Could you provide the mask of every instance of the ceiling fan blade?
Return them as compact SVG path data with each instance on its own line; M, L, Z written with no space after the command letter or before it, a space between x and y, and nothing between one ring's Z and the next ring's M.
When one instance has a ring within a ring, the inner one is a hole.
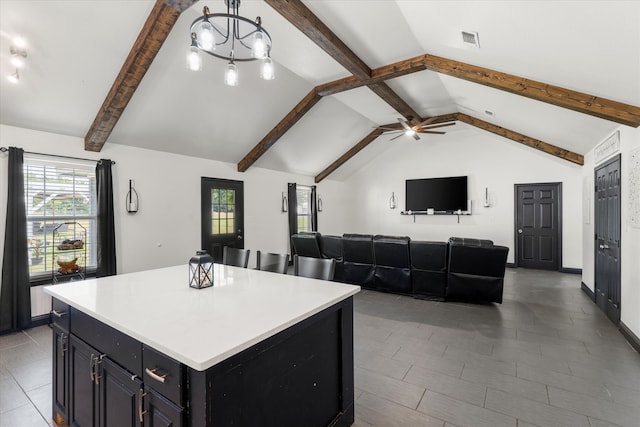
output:
M432 123L433 121L437 119L437 117L432 117L426 119L414 126L414 128L416 128L428 125Z
M436 131L422 130L418 130L417 133L435 134L439 134L443 135L447 133L446 132Z
M379 129L386 131L401 131L401 130L394 128L379 126L375 127L372 128Z
M398 120L405 130L411 130L412 128L408 126L406 119L398 118Z
M399 138L404 134L402 133L400 133L400 134L390 139L390 141L392 141Z
M418 130L425 130L443 127L455 125L457 123L453 122L451 123L439 124L435 125L423 126L418 128Z
M414 139L415 140L420 140L420 138L417 132L416 132L412 135Z

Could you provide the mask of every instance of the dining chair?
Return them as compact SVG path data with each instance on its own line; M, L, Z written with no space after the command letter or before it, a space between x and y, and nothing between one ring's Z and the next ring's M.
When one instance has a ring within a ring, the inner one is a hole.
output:
M294 275L325 280L333 280L335 269L335 259L329 259L306 257L294 255Z
M250 250L240 249L225 246L223 249L223 259L222 264L227 265L240 267L247 268L250 254Z
M257 251L256 269L258 270L274 272L284 274L286 274L288 269L289 255L287 254L266 253L259 251Z

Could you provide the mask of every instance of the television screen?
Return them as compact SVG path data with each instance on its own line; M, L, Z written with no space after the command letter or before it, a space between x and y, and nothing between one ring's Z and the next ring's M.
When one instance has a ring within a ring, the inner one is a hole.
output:
M433 208L435 212L453 212L458 210L467 211L467 176L462 176L458 177L452 177L406 180L406 211L425 211Z

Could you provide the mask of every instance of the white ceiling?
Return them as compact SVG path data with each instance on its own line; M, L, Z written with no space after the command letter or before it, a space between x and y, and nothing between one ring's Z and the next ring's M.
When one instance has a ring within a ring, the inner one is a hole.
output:
M541 81L640 107L640 1L507 1L325 0L303 2L371 68L428 53ZM260 81L256 63L239 63L241 85L232 89L221 84L225 62L207 56L202 73L189 72L184 65L190 25L206 3L213 13L225 8L222 0L201 1L181 15L107 142L238 163L314 86L348 76L348 72L265 3L257 0L242 0L240 13L251 18L260 15L273 40L272 57L276 63L276 81ZM85 136L153 5L153 0L121 1L0 1L0 123L80 137ZM584 155L617 128L618 124L425 70L386 82L422 117L459 111ZM400 115L365 87L324 98L257 161L255 166L315 176L370 132L373 126L394 122ZM18 33L28 39L28 62L19 85L12 85L3 77L12 72L8 61L11 38ZM384 134L330 177L339 180L387 149L390 136ZM463 46L461 40L460 30L479 32L480 50ZM447 129L447 139L460 131L484 132L460 123ZM494 117L486 116L485 109L495 113Z

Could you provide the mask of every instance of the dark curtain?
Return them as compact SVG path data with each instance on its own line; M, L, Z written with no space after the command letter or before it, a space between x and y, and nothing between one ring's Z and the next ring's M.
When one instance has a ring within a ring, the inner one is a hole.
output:
M96 166L97 204L97 264L96 277L102 277L116 275L116 246L115 237L114 214L112 173L112 162L108 159L101 159Z
M316 187L315 185L311 187L311 221L312 231L317 232L318 228L318 217L317 212L318 214L317 205L317 196Z
M289 232L290 237L298 232L297 221L297 188L296 183L288 183L288 210Z
M7 210L2 275L2 286L0 290L0 332L5 332L21 330L29 327L31 323L31 310L27 236L26 225L26 211L24 193L24 175L23 171L24 157L24 150L10 146L8 158L8 189Z

